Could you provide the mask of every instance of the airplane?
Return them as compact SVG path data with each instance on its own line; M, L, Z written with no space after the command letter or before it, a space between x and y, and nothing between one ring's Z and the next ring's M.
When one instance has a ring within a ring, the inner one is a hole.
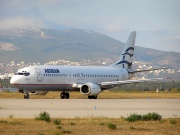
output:
M48 93L48 91L61 91L60 96L61 99L69 99L70 95L69 94L70 91L79 91L83 94L88 96L89 99L97 99L97 96L104 90L110 89L124 84L139 83L151 81L156 81L164 79L162 78L156 78L136 80L132 80L132 77L134 77L134 73L143 72L154 70L165 69L167 68L156 68L141 70L133 70L132 65L134 53L134 49L136 36L136 31L132 31L129 36L129 37L121 54L119 60L108 66L70 66L50 65L32 66L23 68L17 71L10 81L11 84L19 89L19 92L24 93L24 98L27 99L29 98L29 94L44 95Z

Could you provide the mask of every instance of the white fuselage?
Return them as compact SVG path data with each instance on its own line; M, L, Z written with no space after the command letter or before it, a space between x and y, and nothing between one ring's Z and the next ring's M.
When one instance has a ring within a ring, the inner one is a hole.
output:
M101 67L103 66L51 66L47 65L49 66L36 66L26 67L22 69L21 69L13 76L10 83L21 90L37 91L35 90L44 91L68 91L79 90L77 85L89 83L99 84L102 82L122 81L130 79L130 77L127 70L123 68L107 66ZM112 85L111 87L108 87L100 88L105 89L112 88Z

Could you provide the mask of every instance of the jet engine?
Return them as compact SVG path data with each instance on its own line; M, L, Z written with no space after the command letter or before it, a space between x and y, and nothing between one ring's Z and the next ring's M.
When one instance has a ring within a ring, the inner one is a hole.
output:
M45 95L49 92L47 91L35 91L33 92L29 92L30 94L35 95Z
M101 91L101 89L99 85L91 83L87 83L87 84L82 85L80 89L80 91L83 95L84 94L91 96L95 96L98 95Z

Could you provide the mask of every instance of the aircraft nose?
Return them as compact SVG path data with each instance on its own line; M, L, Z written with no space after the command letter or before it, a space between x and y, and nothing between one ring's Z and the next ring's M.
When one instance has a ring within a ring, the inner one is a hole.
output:
M13 76L10 81L10 82L12 85L18 83L19 82L18 78L17 78L14 76Z

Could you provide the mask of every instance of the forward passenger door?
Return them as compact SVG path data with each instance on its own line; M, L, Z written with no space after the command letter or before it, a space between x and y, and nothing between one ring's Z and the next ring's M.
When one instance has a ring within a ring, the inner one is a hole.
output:
M35 71L36 69L37 76L37 80L38 82L42 82L42 75L40 69L36 68Z

